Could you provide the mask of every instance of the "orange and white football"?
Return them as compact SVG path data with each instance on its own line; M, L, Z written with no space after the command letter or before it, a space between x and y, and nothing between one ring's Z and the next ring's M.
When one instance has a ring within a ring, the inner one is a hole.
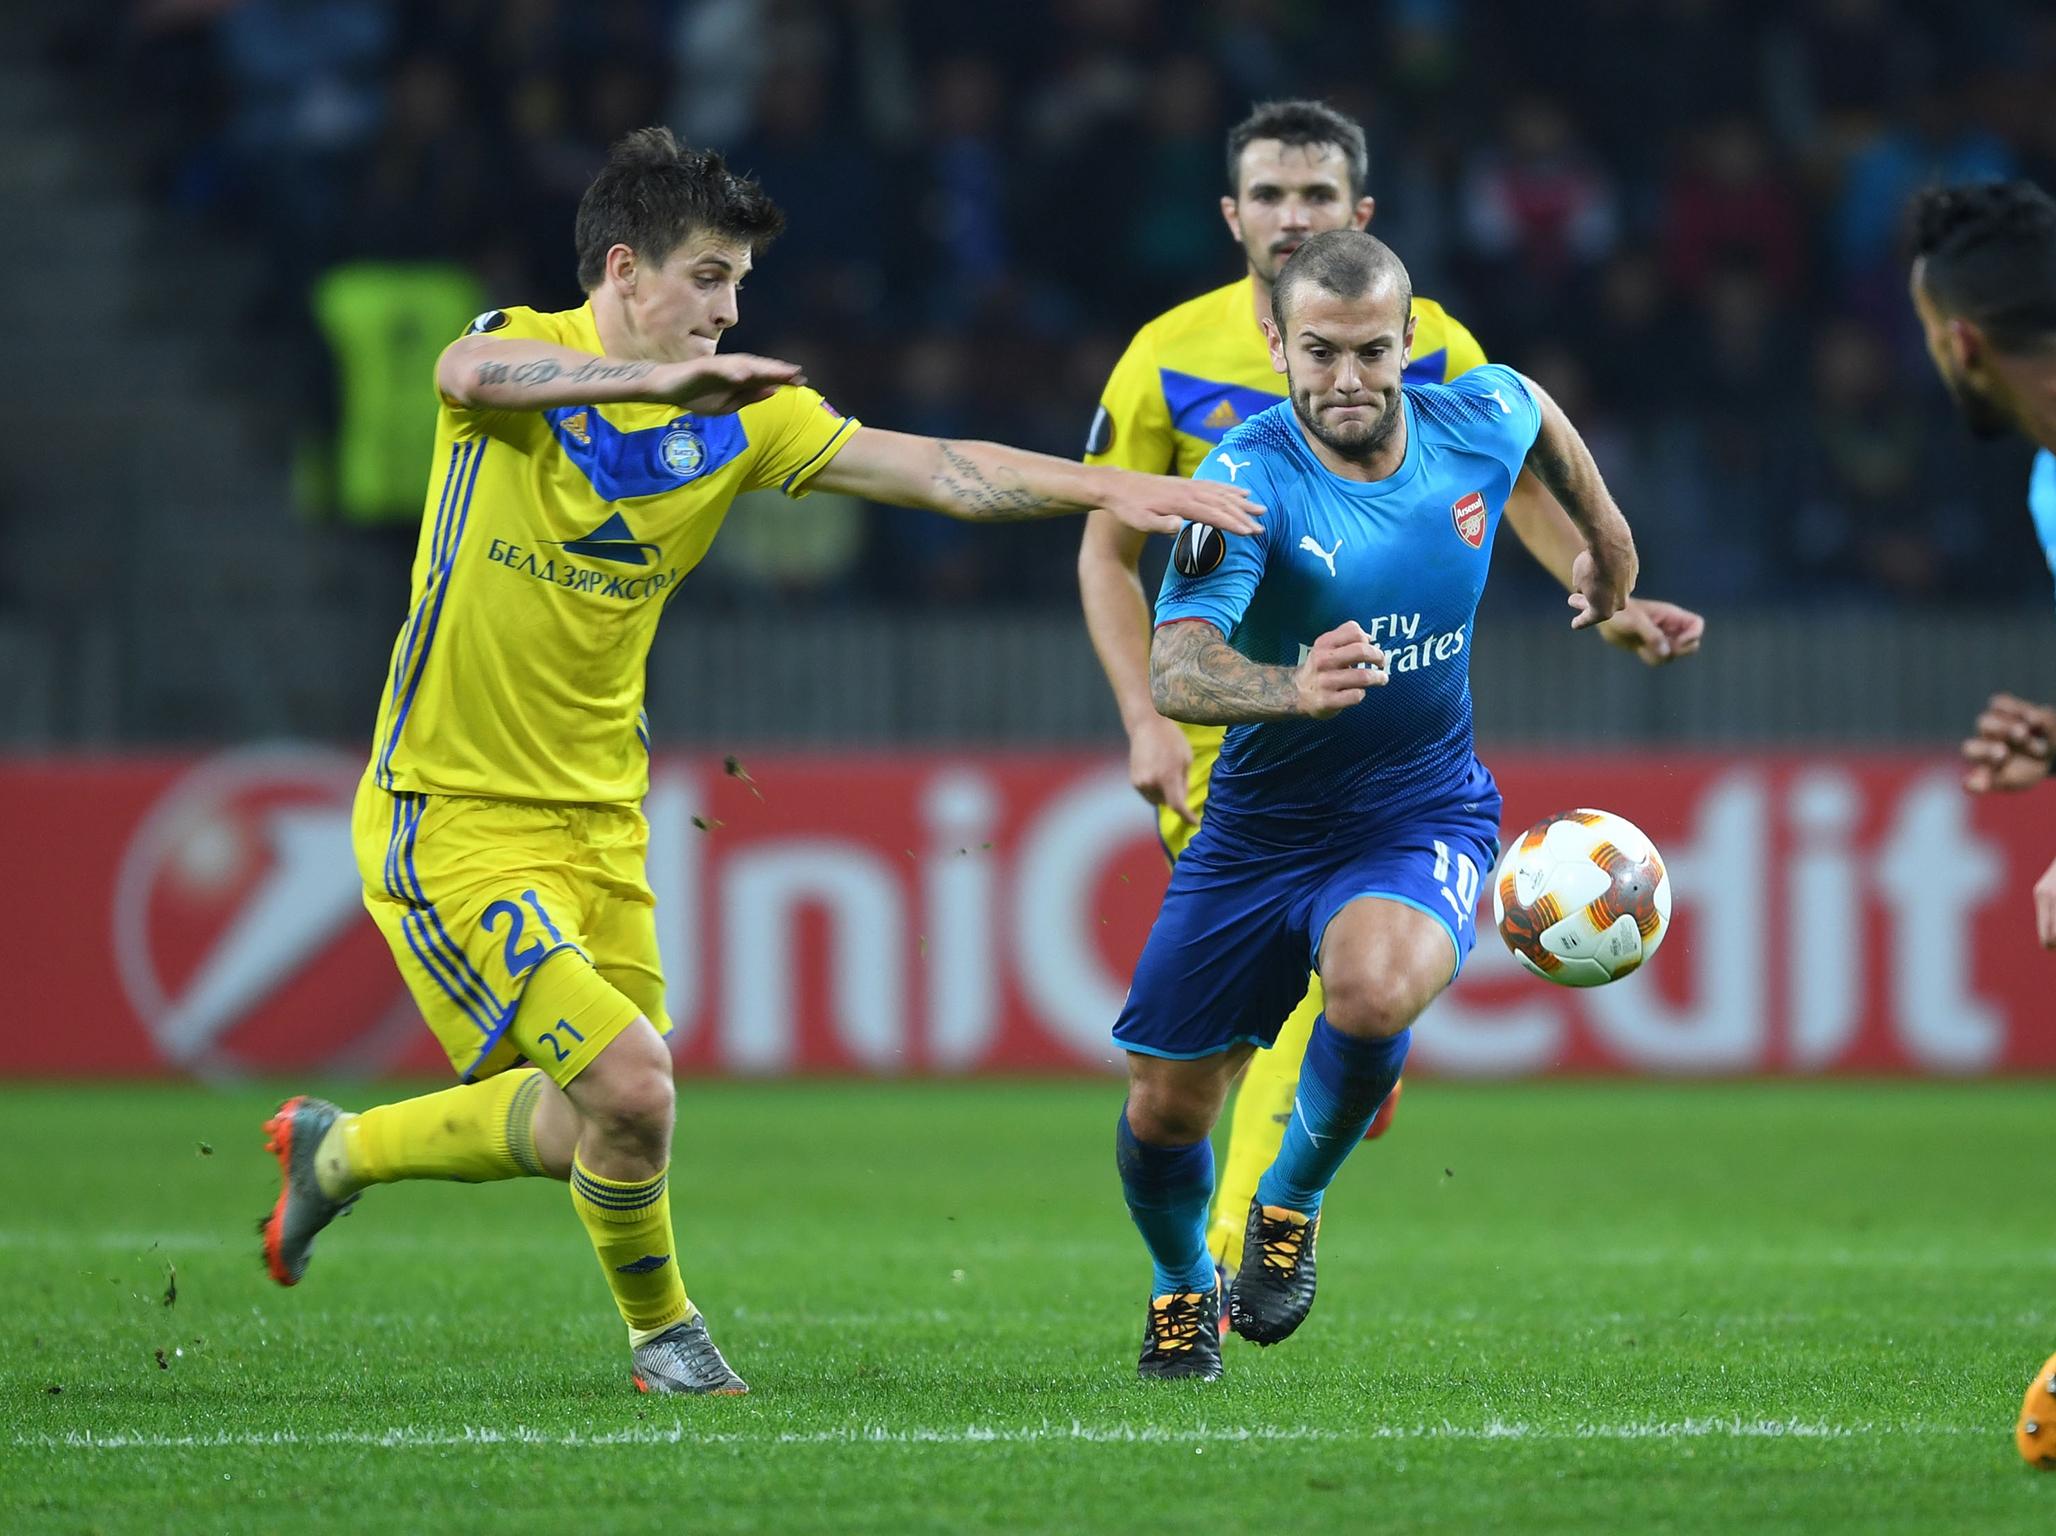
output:
M1640 967L1659 947L1671 921L1671 889L1663 860L1649 839L1625 818L1602 810L1575 809L1545 818L1514 840L1496 871L1493 887L1494 916L1503 939L1524 967L1557 984L1586 988L1615 981Z

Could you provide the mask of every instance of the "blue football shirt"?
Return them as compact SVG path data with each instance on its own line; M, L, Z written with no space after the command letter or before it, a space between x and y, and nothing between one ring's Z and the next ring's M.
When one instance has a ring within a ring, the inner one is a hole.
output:
M1491 364L1444 384L1407 385L1402 392L1408 443L1399 469L1382 481L1361 483L1336 475L1315 458L1289 401L1263 411L1226 435L1194 477L1243 485L1266 507L1261 535L1228 537L1220 565L1200 577L1168 570L1157 599L1156 622L1205 619L1253 662L1294 665L1319 636L1354 618L1386 653L1389 681L1330 719L1247 723L1230 728L1211 778L1206 816L1249 834L1290 843L1323 842L1445 811L1498 816L1497 786L1474 754L1468 668L1474 622L1504 501L1540 429L1540 409L1519 374Z
M2028 502L2034 525L2052 573L2056 576L2056 454L2047 449L2040 449L2034 458L2029 485Z

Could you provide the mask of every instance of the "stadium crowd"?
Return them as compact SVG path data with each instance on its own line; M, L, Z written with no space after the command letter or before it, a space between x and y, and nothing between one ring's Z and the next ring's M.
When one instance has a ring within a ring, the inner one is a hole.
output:
M843 409L897 427L1077 453L1106 373L1133 329L1169 304L1235 277L1241 255L1220 224L1224 129L1259 98L1316 94L1357 115L1370 131L1377 231L1496 358L1534 373L1582 424L1641 536L1648 589L1697 604L2046 598L2024 509L2025 457L1971 445L1939 410L1904 289L1902 213L1909 192L1931 179L2022 173L2056 183L2056 11L2007 0L1566 0L1550 6L1447 0L1341 7L1296 0L1071 0L975 7L893 0L137 0L110 50L100 20L56 40L142 158L149 193L170 215L259 247L269 276L246 316L254 334L293 336L318 402L333 350L309 299L338 267L435 264L491 303L573 304L570 213L608 143L629 127L660 120L760 177L792 219L747 292L736 346L797 359ZM1069 605L1075 527L969 531L932 517L819 499L738 513L701 585L703 599ZM1501 574L1529 598L1554 602L1540 573L1514 561Z

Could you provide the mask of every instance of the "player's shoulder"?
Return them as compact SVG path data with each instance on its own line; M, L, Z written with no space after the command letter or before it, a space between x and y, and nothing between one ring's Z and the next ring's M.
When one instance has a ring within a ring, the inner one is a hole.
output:
M1291 420L1289 400L1280 402L1249 417L1225 433L1216 446L1216 452L1244 462L1255 461L1268 468L1280 462L1293 460L1300 451L1300 441Z
M1504 364L1484 364L1442 382L1408 382L1405 387L1419 417L1454 428L1481 422L1497 422L1510 416L1532 415L1539 409L1522 375Z
M583 308L563 311L546 311L527 306L507 306L484 310L475 316L460 334L466 337L484 335L507 338L560 340L577 335L584 312Z
M825 429L833 430L850 423L847 417L815 389L805 385L785 385L777 389L768 397L742 406L733 414L746 427L772 424L810 423L817 419Z
M1412 308L1416 326L1417 347L1423 332L1438 338L1459 324L1448 310L1435 300L1417 294L1412 297Z
M1182 302L1163 312L1144 324L1136 333L1135 342L1149 346L1160 354L1177 350L1195 341L1211 341L1221 333L1223 313L1229 311L1237 293L1246 289L1249 280L1245 277Z

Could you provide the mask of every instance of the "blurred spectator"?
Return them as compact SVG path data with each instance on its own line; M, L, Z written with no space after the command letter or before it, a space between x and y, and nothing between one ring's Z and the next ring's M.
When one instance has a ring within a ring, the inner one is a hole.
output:
M1929 529L1922 493L1922 419L1917 404L1895 388L1888 357L1874 334L1855 320L1830 321L1816 336L1811 366L1812 412L1805 443L1801 499L1788 538L1789 576L1814 589L1846 593L1876 583L1900 598L1931 595L1945 584L1946 572Z
M788 214L788 225L767 259L776 275L764 298L783 324L832 324L874 312L883 301L881 193L876 160L860 139L833 128L838 105L830 78L822 67L781 63L765 76L757 97L757 134L734 147L729 159L736 170L755 176Z
M341 520L361 526L417 522L421 514L425 467L431 463L436 427L432 409L435 367L439 355L487 305L477 282L465 269L446 263L360 262L332 269L319 278L312 297L316 319L330 348L336 384L330 505Z
M1934 89L1921 94L1909 118L1879 121L1851 147L1844 171L1843 187L1833 215L1834 249L1845 279L1888 288L1895 303L1901 297L1900 248L1904 212L1911 194L1930 182L1968 180L2011 175L2016 161L2009 149L1978 122L1964 93L1951 89Z
M1728 114L1703 128L1695 137L1685 169L1672 180L1664 196L1663 247L1668 277L1681 291L1698 291L1716 265L1746 265L1758 273L1779 302L1797 298L1802 272L1803 222L1794 193L1770 167L1768 146L1762 133L1745 115Z
M391 8L374 0L246 0L229 8L219 25L222 56L236 96L228 137L256 212L288 250L320 252L343 228L347 204L343 195L356 157L377 133L384 104L382 70L392 39Z
M927 287L941 313L963 316L974 312L981 300L1003 282L1011 264L1006 152L1000 135L1005 91L997 70L984 57L969 55L942 61L932 77L932 108L925 149L924 179L929 190L920 212L920 227L931 248L932 277Z
M2056 170L2056 15L2020 0L1940 8L1904 0L1636 0L1408 0L1353 10L1286 0L1079 0L966 9L913 0L136 0L110 49L96 8L61 8L54 57L95 86L147 194L252 246L254 280L234 300L291 377L341 365L333 392L300 414L341 428L371 482L387 479L363 379L417 369L406 302L321 286L326 335L304 319L318 273L430 274L491 304L573 305L572 211L611 138L660 119L760 176L793 220L746 294L739 344L767 351L781 333L811 370L845 368L844 407L897 427L1006 439L1073 454L1114 349L1155 311L1235 276L1235 251L1218 226L1222 132L1258 95L1322 94L1366 123L1379 232L1496 357L1528 362L1568 398L1640 514L1650 550L1691 549L1667 596L1769 598L1791 591L1793 564L1854 595L1965 590L1967 570L2013 568L2019 471L1931 433L1897 432L1931 403L1903 299L1898 220L1908 192L1929 178ZM1070 603L1070 531L1058 526L972 532L930 516L806 505L737 520L736 568L711 574L763 601L866 587L914 601Z
M1503 139L1476 154L1464 183L1464 227L1477 285L1511 290L1522 310L1519 333L1528 335L1549 312L1578 293L1579 281L1611 253L1620 233L1619 195L1612 179L1580 141L1565 110L1542 96L1526 95L1507 110Z
M1142 308L1153 311L1186 297L1186 276L1224 247L1219 201L1223 189L1223 162L1218 97L1213 69L1201 55L1182 54L1163 62L1149 84L1141 147L1125 179L1133 191L1119 253Z

